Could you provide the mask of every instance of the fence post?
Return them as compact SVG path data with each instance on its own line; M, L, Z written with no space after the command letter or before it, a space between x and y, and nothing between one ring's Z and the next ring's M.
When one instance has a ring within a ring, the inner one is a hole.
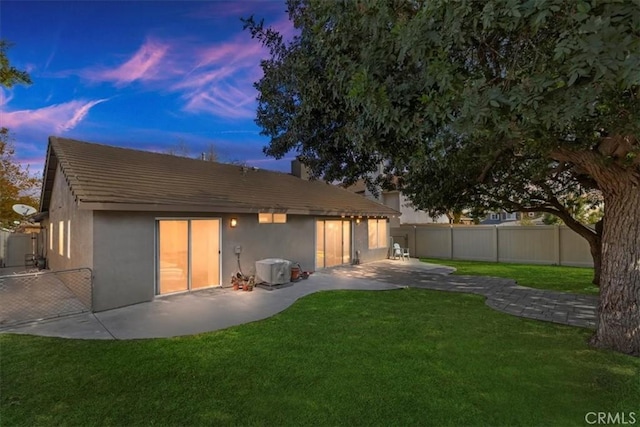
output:
M493 258L495 262L499 262L499 250L498 229L497 225L493 225Z
M415 224L413 227L413 253L415 257L418 257L417 248L417 228Z
M449 243L450 249L450 259L453 259L454 252L453 241L454 233L453 229L453 225L450 225L450 236L449 234L450 239Z
M558 225L554 225L554 263L557 265L561 265L561 255L560 226Z

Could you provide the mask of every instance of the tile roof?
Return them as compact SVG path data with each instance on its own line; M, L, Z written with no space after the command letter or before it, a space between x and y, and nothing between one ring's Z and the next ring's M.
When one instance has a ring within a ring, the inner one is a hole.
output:
M41 211L48 211L54 175L59 164L75 198L81 208L101 210L165 210L198 212L285 212L293 214L387 216L397 215L399 212L341 188L319 181L307 181L285 173L143 151L90 143L50 136L41 201Z
M346 187L347 190L351 192L361 194L365 194L366 192L366 184L364 180L365 179L360 179L357 181L352 185L348 187Z

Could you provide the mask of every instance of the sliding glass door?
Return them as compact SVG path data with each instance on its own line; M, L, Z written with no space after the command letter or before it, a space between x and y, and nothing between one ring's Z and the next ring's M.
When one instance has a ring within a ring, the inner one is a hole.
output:
M167 219L157 221L157 255L158 259L157 294L164 294L191 290L220 285L220 219Z
M158 248L159 263L158 290L160 294L163 294L188 290L188 221L180 220L164 220L159 221L158 234Z
M220 241L220 220L191 220L191 288L194 289L208 287L220 284L220 267L219 263Z
M347 220L318 220L316 223L316 268L320 268L329 267L342 264L348 264L351 260L351 223Z

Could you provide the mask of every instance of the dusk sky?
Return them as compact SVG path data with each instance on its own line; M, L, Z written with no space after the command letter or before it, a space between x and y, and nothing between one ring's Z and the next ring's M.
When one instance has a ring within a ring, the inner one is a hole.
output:
M290 36L293 30L286 14L284 0L200 1L2 1L0 5L0 37L15 44L7 53L12 65L29 72L34 84L28 86L19 85L10 90L0 89L0 125L12 130L19 162L31 165L31 171L41 176L48 136L53 135L112 145L162 152L182 141L190 147L194 156L213 143L221 161L239 161L262 168L288 171L290 158L279 161L265 157L261 149L269 140L259 135L259 127L254 123L257 93L252 84L261 77L260 59L268 56L267 51L244 29L240 18L254 15Z

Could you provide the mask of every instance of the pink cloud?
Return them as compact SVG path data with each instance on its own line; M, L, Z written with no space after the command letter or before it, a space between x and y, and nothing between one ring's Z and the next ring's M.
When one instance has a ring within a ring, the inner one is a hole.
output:
M202 91L184 96L188 100L183 110L191 112L203 112L226 118L250 118L254 116L255 110L253 104L255 97L255 91L244 91L237 87L224 84L206 88Z
M18 159L18 163L25 168L29 168L30 173L39 176L43 168L45 161L45 156L38 156L36 157L32 157L22 158Z
M196 113L203 113L231 119L252 118L255 114L255 102L257 93L253 86L254 82L261 73L259 64L261 58L267 57L267 52L257 40L251 40L248 34L243 33L231 41L205 48L197 49L193 54L195 65L191 71L183 76L182 80L171 86L171 90L180 91L185 102L184 111Z
M90 101L76 109L72 117L64 123L59 126L60 132L64 132L72 129L85 118L91 108L100 103L107 101L107 99L99 99L101 100Z
M197 69L192 71L191 73L185 74L182 80L172 86L172 90L193 89L197 89L220 80L231 77L236 71L236 67L223 67L212 70L207 70Z
M47 132L63 133L76 127L86 116L92 107L100 103L107 101L107 99L101 99L92 101L76 100L65 103L53 105L33 110L3 111L1 117L2 126L12 129L18 129L28 127L31 129L40 129Z
M114 82L118 87L138 80L147 85L153 90L161 90L178 94L184 102L182 110L191 113L206 114L231 119L254 118L257 93L252 84L263 76L259 60L268 57L268 50L245 31L230 40L205 47L199 46L191 40L187 43L176 41L168 42L149 39L123 64L114 69L90 70L79 73L90 80ZM290 38L295 30L285 15L272 26L282 33L285 39ZM230 3L229 7L239 11L245 7ZM214 9L219 12L219 5Z
M130 59L121 65L113 69L91 70L87 71L81 74L86 78L93 81L106 81L113 82L117 85L124 85L139 80L143 81L150 80L157 78L161 70L159 66L160 61L165 57L169 49L169 45L152 40L147 40Z
M261 46L259 42L248 37L238 37L232 41L216 46L204 49L199 52L200 61L200 65L227 63L248 63L253 65L257 65L257 60L266 54L267 50Z

